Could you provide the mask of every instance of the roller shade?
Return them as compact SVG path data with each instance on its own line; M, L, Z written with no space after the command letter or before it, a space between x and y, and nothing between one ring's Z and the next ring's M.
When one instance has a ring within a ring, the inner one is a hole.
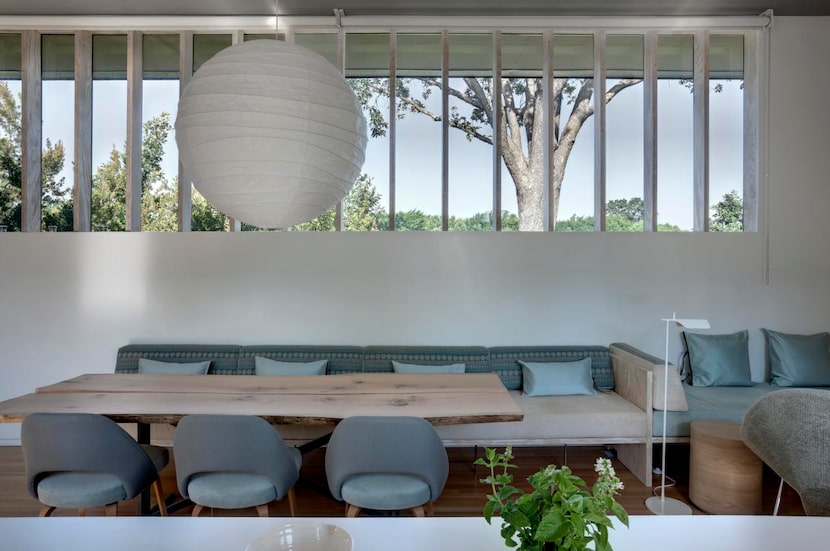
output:
M294 36L294 42L299 45L309 49L321 55L329 61L332 65L337 66L337 35L333 33L296 33Z
M93 41L92 62L93 80L126 80L127 75L126 71L127 57L127 35L93 35Z
M485 77L492 76L493 58L492 60L493 39L491 34L450 34L448 38L449 42L449 76L454 77L461 77L468 76Z
M441 76L441 35L437 33L402 33L397 35L397 70L399 76ZM347 33L346 38L346 74L351 77L388 75L389 55L389 35L385 33ZM450 76L490 76L492 72L492 33L470 34L449 34L450 56ZM541 77L543 65L542 34L502 34L502 70L504 76ZM589 78L593 75L593 36L589 34L555 34L554 39L554 69L557 77ZM658 37L658 79L692 78L694 40L692 34L663 34ZM643 73L643 35L608 35L606 45L607 74L611 78L641 78ZM144 79L178 79L178 35L145 35L143 41ZM744 70L744 37L740 34L711 34L710 39L710 79L742 79ZM126 79L126 35L93 35L93 79ZM42 36L43 79L74 79L74 34ZM21 34L0 34L0 78L20 79ZM195 34L194 39L194 71L219 51L231 45L231 34ZM295 42L320 54L335 65L337 57L337 35L333 33L296 33ZM266 36L248 35L245 39L262 38Z
M501 52L502 58L502 77L542 77L544 62L543 40L541 34L503 34Z
M41 35L41 48L42 80L70 80L74 79L74 35Z
M143 35L143 53L142 66L144 79L151 80L174 80L179 78L179 35Z
M229 34L194 34L193 39L193 72L197 71L201 65L220 51L232 45L232 36Z
M347 34L345 41L345 76L350 77L384 77L389 75L389 53L390 47L388 34L374 33L376 34Z
M19 80L21 77L21 34L0 34L0 78L10 80Z

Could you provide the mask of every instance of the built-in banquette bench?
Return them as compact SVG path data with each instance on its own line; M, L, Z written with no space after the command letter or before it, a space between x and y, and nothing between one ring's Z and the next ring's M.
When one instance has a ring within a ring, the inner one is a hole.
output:
M327 359L326 374L393 372L393 361L422 365L441 365L463 363L467 373L496 372L524 413L524 421L518 422L468 424L436 427L447 446L523 446L607 445L615 447L620 461L645 484L651 486L652 403L662 403L662 395L654 397L654 381L662 380L662 364L631 346L620 344L605 346L523 346L501 347L455 346L374 346L226 345L130 344L118 349L115 372L137 372L140 358L177 363L211 361L208 374L225 375L254 375L256 356L283 362L309 362ZM593 395L526 396L522 393L523 382L521 361L542 363L575 361L591 358L591 372L596 391ZM288 442L301 442L316 438L330 431L330 427L292 425L279 425L278 430ZM153 440L164 442L171 440L170 428L153 427Z

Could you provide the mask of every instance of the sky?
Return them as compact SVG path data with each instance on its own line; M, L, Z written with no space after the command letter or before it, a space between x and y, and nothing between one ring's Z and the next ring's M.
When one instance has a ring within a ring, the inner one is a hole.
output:
M658 220L689 230L692 226L692 93L676 81L660 80L658 87ZM428 214L441 214L441 124L421 115L409 114L397 122L396 186L398 211L419 209ZM643 86L638 85L621 91L607 106L606 199L643 197ZM732 189L742 193L742 118L743 92L740 81L723 81L724 89L719 93L710 92L710 203L714 203ZM476 140L469 142L462 132L450 128L449 157L450 215L462 217L490 210L492 205L492 147ZM127 89L125 81L95 81L93 88L93 168L106 162L113 147L123 148L126 136ZM580 131L570 158L561 194L559 219L593 214L593 117ZM72 184L74 118L74 85L72 81L43 81L43 136L54 142L62 140L68 154L62 176ZM178 82L146 80L143 87L143 121L168 110L174 122L179 89ZM374 183L388 205L388 138L370 138L363 171L373 177ZM163 168L171 181L178 174L175 136L172 131L165 148ZM502 167L502 208L516 213L515 191L509 173ZM432 94L425 104L440 115L440 94ZM452 98L450 104L466 114L468 108L459 100ZM12 92L20 93L20 81L9 81ZM562 120L569 114L570 106L564 106Z

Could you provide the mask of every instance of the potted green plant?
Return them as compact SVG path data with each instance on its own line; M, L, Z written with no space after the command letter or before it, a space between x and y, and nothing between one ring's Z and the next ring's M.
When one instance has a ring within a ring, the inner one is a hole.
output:
M565 466L550 465L527 478L532 489L529 493L513 485L513 476L508 470L514 467L512 449L509 445L503 453L498 453L493 449L485 448L485 458L478 458L474 463L489 468L489 475L480 482L491 485L492 491L482 513L489 524L493 516L502 516L501 534L507 546L526 551L568 550L583 551L593 542L595 551L611 551L608 534L613 525L608 515L612 514L628 527L628 515L614 497L624 487L608 458L598 458L594 467L599 476L590 491L585 482Z

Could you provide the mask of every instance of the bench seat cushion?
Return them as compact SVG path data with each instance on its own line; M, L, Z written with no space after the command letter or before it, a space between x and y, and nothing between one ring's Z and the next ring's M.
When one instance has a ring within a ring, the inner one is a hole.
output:
M594 395L549 396L524 397L520 391L510 391L510 394L525 414L524 421L441 426L435 428L444 441L466 441L472 443L492 443L528 440L548 441L557 439L602 438L644 438L647 434L647 418L643 411L614 392L598 392Z
M671 411L667 412L666 432L668 437L690 437L690 423L695 420L718 420L736 423L742 423L745 414L751 405L762 396L777 389L765 383L756 383L752 386L744 387L702 387L687 385L683 385L689 407L688 411ZM653 414L653 436L662 437L662 429L663 417L662 411L655 410Z

